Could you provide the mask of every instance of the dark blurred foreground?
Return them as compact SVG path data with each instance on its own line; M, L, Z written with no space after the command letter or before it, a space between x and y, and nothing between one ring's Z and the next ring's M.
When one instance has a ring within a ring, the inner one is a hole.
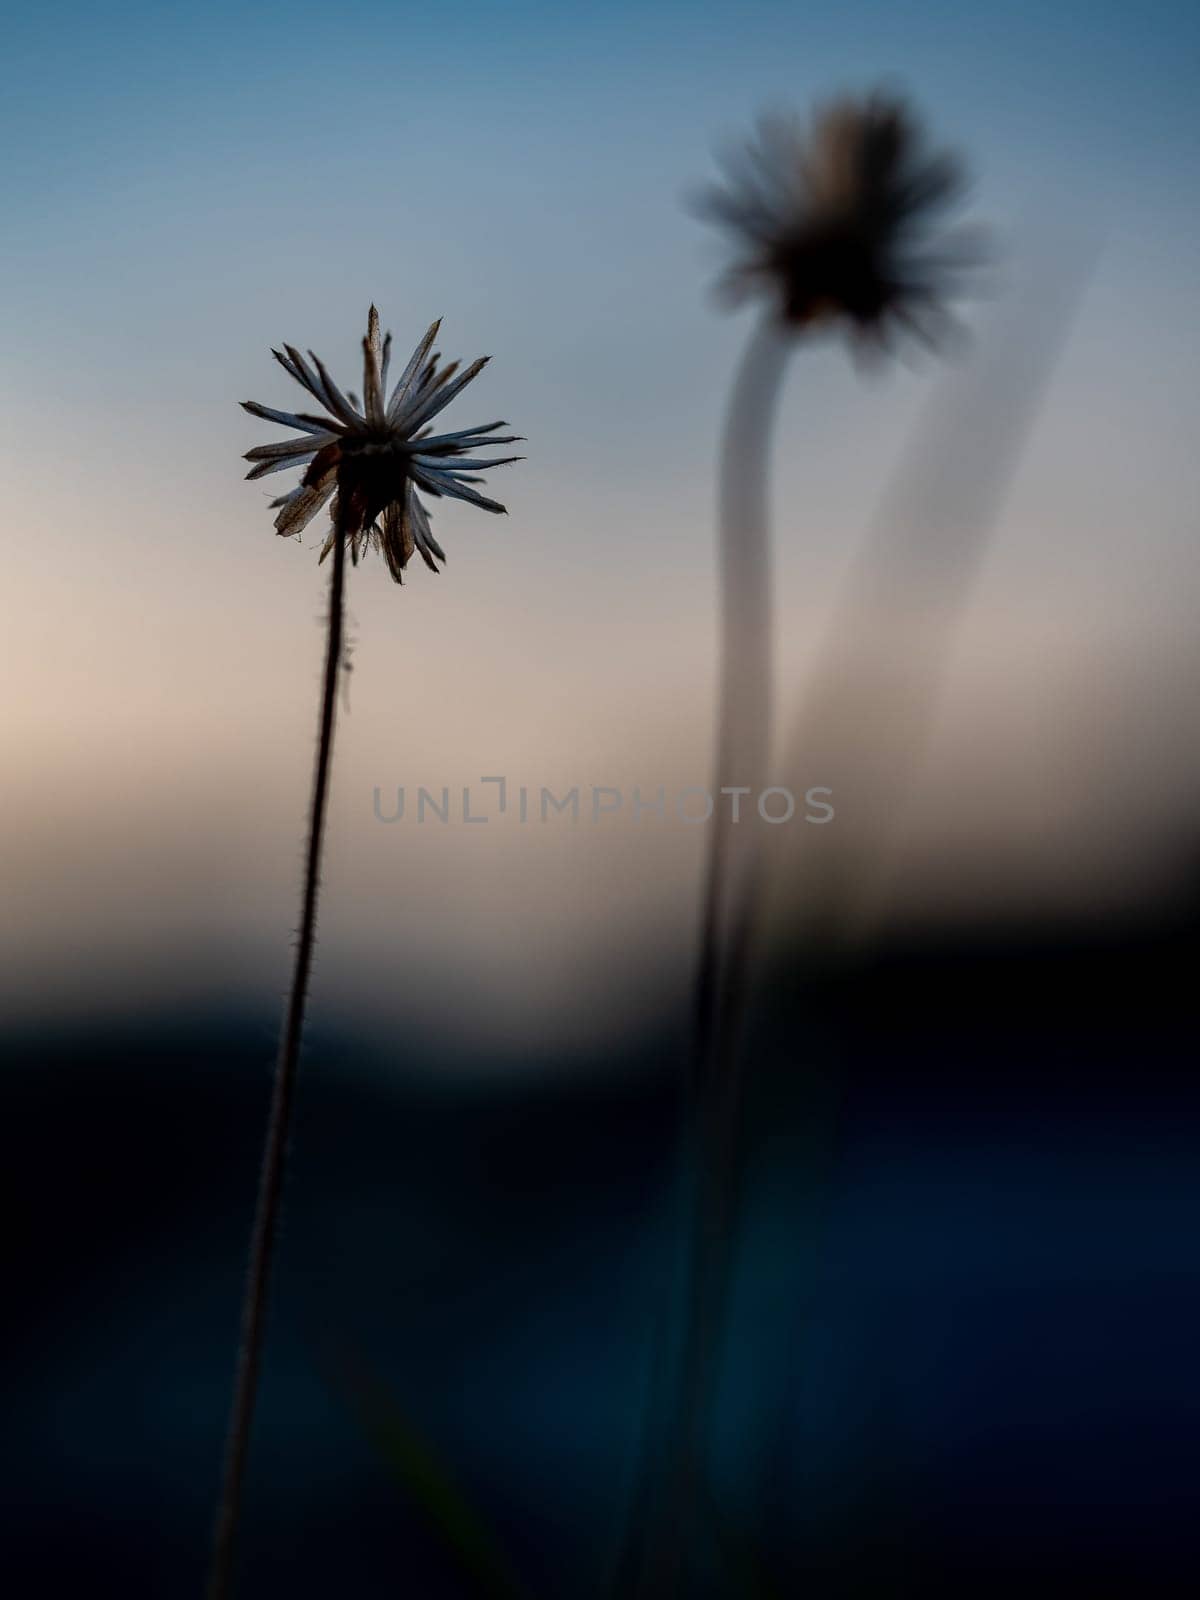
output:
M1185 913L1147 924L961 934L952 945L910 941L799 987L781 975L757 1041L745 1223L705 1542L695 1550L695 1595L1175 1595L1194 1571L1200 1411L1194 991L1198 921ZM316 1029L307 1055L245 1522L242 1595L586 1598L606 1591L635 1477L656 1326L678 1221L678 1042L665 1036L614 1061L444 1061L428 1041L398 1040L393 1062ZM241 1283L276 1019L221 1016L141 1018L104 1034L65 1030L6 1040L4 1144L16 1249L8 1270L4 1568L12 1595L199 1596L226 1415Z

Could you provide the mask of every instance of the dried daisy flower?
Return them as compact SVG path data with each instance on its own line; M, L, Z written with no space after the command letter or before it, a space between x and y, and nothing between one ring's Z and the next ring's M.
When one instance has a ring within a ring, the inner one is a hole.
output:
M252 415L299 430L301 437L248 450L250 480L303 465L301 485L272 503L277 533L284 536L299 534L328 503L332 525L319 559L329 556L341 528L354 564L369 546L381 551L393 578L398 582L415 549L434 572L446 556L432 532L428 511L416 492L462 500L493 513L504 513L504 506L476 491L480 472L516 461L519 457L479 460L472 453L515 441L519 436L495 434L507 424L500 421L451 433L433 434L432 421L481 371L489 358L480 358L459 374L457 361L440 367L438 353L432 349L441 321L432 323L388 395L387 390L392 335L381 338L378 312L372 304L363 345L363 402L341 391L320 359L310 350L308 360L290 344L272 352L283 368L324 408L325 416L284 412L250 401L241 403Z
M320 558L333 554L324 675L308 835L299 938L276 1069L254 1221L232 1408L208 1589L209 1600L227 1600L232 1591L235 1542L263 1348L267 1299L283 1189L284 1169L307 994L315 941L319 876L332 761L338 677L343 651L346 553L354 563L370 545L379 549L397 583L415 549L433 571L444 558L419 493L462 500L499 514L506 508L474 489L481 471L520 458L478 459L473 452L513 440L496 434L503 421L440 435L432 432L433 420L484 367L485 357L458 373L458 362L442 367L432 348L440 323L431 326L387 395L391 335L381 340L378 314L372 305L364 342L363 403L340 390L319 358L310 352L311 364L291 345L272 353L318 403L324 415L281 412L254 402L242 402L251 414L296 430L299 437L249 450L250 479L293 468L304 468L300 486L273 503L280 535L298 535L324 507L329 507L330 527Z
M798 119L771 115L760 120L756 138L740 153L725 160L728 184L704 190L696 203L700 214L728 229L738 253L719 286L730 303L766 294L786 324L797 330L839 321L863 347L886 347L892 334L904 328L929 343L950 324L946 303L961 293L961 274L979 261L979 240L965 229L942 230L942 215L964 195L964 173L955 154L930 148L921 124L905 102L878 92L860 99L842 98L817 111L809 129Z

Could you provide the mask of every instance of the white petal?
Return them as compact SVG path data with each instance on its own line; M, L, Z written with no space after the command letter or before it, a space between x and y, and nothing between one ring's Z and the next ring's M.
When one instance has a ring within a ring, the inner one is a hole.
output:
M331 496L336 486L336 472L329 472L316 487L303 485L283 499L275 524L276 532L282 536L291 536L303 530Z
M465 471L486 470L526 459L520 456L492 460L476 459L466 459L451 455L429 457L424 452L413 455L412 460L420 466L437 471L449 471L455 473Z
M331 410L342 420L352 426L361 423L363 419L359 412L352 406L329 374L322 361L310 350L309 355L314 364L321 383L328 397L327 402Z
M430 473L425 469L414 469L413 478L423 488L429 492L463 500L500 515L506 512L504 506L479 494L474 490L442 473Z
M435 447L469 439L473 444L499 444L517 441L522 436L513 436L484 440L476 436L488 434L491 430L508 425L505 421L499 421L475 428L471 428L421 439L422 450L430 450Z
M390 573L396 582L402 582L402 573L412 555L415 545L411 519L412 496L406 485L404 502L393 501L384 509L382 534L380 546Z
M425 399L444 384L448 382L461 365L460 361L456 360L439 369L438 365L439 355L435 352L429 366L423 375L419 387L420 398Z
M407 435L437 414L464 388L478 375L490 358L483 357L474 362L451 382L437 389L427 398L417 398L416 404L401 417L396 419L397 426Z
M253 402L241 402L242 407L254 416L311 434L325 433L329 427L328 422L298 414L281 411Z
M428 353L441 325L440 317L430 327L423 338L419 343L397 382L388 405L387 418L394 422L406 400L413 381Z
M381 384L380 359L379 352L368 337L363 339L364 364L363 379L364 411L366 421L373 427L383 426L385 416Z
M363 382L364 414L367 420L375 425L382 423L385 412L382 390L382 347L379 314L373 302L369 308L368 331L363 343L364 353L364 373Z
M433 534L428 512L417 495L413 492L411 506L414 535L418 547L424 556L427 548L431 555L444 563L446 559L445 553Z
M247 480L255 480L276 473L307 465L315 452L311 452L303 456L287 458L280 460L260 462L249 470L245 476Z
M380 386L382 395L386 395L388 373L390 362L392 343L392 336L389 331L384 338L380 363Z
M339 436L332 433L323 433L258 446L245 453L244 459L251 461L275 460L287 457L313 453L327 444L336 442Z
M298 349L289 345L284 345L286 357L278 352L273 352L284 367L299 382L328 410L334 411L329 398L317 374L310 369Z

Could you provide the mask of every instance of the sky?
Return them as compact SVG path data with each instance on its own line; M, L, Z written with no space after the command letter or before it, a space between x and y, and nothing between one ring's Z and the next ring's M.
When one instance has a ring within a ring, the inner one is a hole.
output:
M709 288L723 255L683 202L758 112L889 81L912 93L936 138L963 148L975 178L971 210L1005 242L995 299L971 313L983 354L1006 299L1065 260L1086 260L1059 352L954 641L902 894L951 916L973 895L1038 908L1135 897L1186 855L1198 773L1188 750L1196 676L1197 172L1200 17L1190 4L844 4L230 5L42 5L6 17L0 136L1 433L8 557L0 604L1 1003L19 1015L278 993L285 982L316 709L324 584L313 550L272 536L265 484L242 482L241 452L269 437L235 402L293 403L269 347L285 340L318 350L347 385L372 299L403 347L441 314L446 354L495 358L448 414L460 426L504 415L528 438L527 460L497 476L510 516L492 521L462 507L438 515L449 567L395 589L373 560L352 575L349 704L340 724L317 1008L536 1041L640 1026L688 966L702 837L687 827L561 826L379 824L374 788L460 786L503 773L512 786L681 788L707 779L713 669L713 453L728 381L749 323L717 312ZM775 497L784 700L800 695L846 569L949 381L932 360L864 379L834 344L795 357L777 437Z

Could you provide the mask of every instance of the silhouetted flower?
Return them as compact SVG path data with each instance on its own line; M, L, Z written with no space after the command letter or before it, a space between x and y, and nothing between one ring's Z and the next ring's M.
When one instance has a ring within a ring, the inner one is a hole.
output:
M246 453L252 479L295 467L306 467L300 486L274 502L276 531L285 537L299 533L328 502L333 523L320 560L331 552L340 522L353 561L371 544L381 551L397 583L415 548L433 572L446 556L432 533L428 512L416 491L463 500L497 514L506 508L469 487L483 480L476 473L523 458L476 459L471 452L514 441L518 436L496 435L504 421L433 436L429 423L485 366L489 357L480 358L456 376L458 361L442 367L433 346L441 321L433 322L387 397L391 333L381 340L378 312L371 305L364 351L363 401L340 390L319 358L309 351L310 365L292 345L272 352L283 368L316 399L326 416L282 412L253 402L241 403L252 415L299 430L301 438L256 447Z
M944 303L959 292L959 272L979 260L978 242L963 230L937 232L939 214L961 197L965 182L958 160L948 152L930 150L920 123L904 102L879 93L860 99L843 98L817 111L809 131L796 118L764 117L750 146L726 162L729 183L710 187L699 196L698 211L730 230L740 250L720 286L734 303L761 292L776 298L783 321L796 328L843 320L859 342L884 348L895 325L901 325L928 343L951 322Z

